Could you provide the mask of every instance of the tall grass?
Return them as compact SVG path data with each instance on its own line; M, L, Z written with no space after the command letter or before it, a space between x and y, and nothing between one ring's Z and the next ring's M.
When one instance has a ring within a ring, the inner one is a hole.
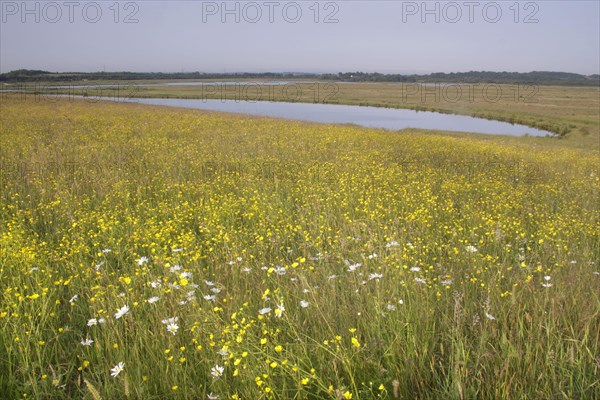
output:
M35 102L25 99L4 101L1 114L0 275L0 389L6 398L182 398L407 399L600 398L600 324L599 163L597 153L556 148L546 150L415 131L397 133L130 105L65 101ZM125 305L131 309L119 318L114 315Z

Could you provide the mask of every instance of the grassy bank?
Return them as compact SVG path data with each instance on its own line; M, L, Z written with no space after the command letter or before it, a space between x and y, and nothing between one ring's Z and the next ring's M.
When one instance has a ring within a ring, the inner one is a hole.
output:
M151 97L166 97L208 99L225 99L241 101L271 101L310 102L400 108L461 114L522 124L550 131L562 136L562 146L600 149L600 88L481 84L469 84L461 87L436 84L432 86L418 86L414 84L388 83L371 83L350 84L318 82L283 85L269 85L264 82L249 82L244 86L205 82L199 86L170 86L136 87L121 83L118 91L109 88L95 89L73 89L60 91L64 93L86 94L92 98L100 96L110 96L120 98ZM41 84L33 87L40 93L52 94L59 91L52 89L45 89L47 85Z

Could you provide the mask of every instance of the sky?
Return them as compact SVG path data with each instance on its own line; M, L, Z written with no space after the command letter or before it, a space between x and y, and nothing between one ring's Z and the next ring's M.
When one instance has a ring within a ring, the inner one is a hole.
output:
M600 1L363 1L168 1L0 1L0 72L18 69L37 69L59 72L75 71L202 72L348 72L355 71L410 74L415 73L480 71L554 71L573 72L587 75L600 73Z

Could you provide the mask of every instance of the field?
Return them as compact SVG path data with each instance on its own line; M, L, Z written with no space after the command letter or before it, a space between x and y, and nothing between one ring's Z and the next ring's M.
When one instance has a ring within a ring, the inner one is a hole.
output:
M496 137L411 130L396 132L126 104L67 100L35 101L29 96L4 97L0 117L0 391L5 398L66 399L169 399L600 399L600 160L598 156L598 89L549 89L559 96L534 106L473 103L467 111L575 126L565 139Z
M421 87L414 84L392 83L371 83L349 84L320 81L283 85L270 85L264 82L249 81L242 85L225 85L221 83L200 82L198 86L132 86L126 82L79 82L68 84L65 90L51 89L57 84L49 83L34 84L29 90L36 90L42 96L63 93L86 95L92 98L107 96L116 98L158 97L237 100L242 101L278 101L341 104L414 109L467 115L523 124L551 131L561 136L560 146L600 149L600 89L596 87L571 87L512 84L471 84L447 86L436 84ZM118 88L94 88L94 84L116 84ZM142 81L137 84L150 83L152 81ZM88 86L77 89L76 85Z

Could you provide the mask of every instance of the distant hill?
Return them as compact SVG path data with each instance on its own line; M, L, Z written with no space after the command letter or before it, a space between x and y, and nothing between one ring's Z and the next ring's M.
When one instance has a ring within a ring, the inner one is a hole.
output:
M600 86L600 75L596 74L588 76L574 73L542 71L536 71L524 73L510 72L475 71L456 73L435 73L423 75L412 75L351 72L332 74L289 73L203 73L199 72L177 73L104 72L84 73L73 72L60 73L38 70L28 70L22 69L0 74L0 82L8 83L25 82L55 82L111 80L181 80L204 79L276 79L280 80L293 79L317 79L341 82L416 82L443 83L478 83L523 84L557 85L574 86Z

